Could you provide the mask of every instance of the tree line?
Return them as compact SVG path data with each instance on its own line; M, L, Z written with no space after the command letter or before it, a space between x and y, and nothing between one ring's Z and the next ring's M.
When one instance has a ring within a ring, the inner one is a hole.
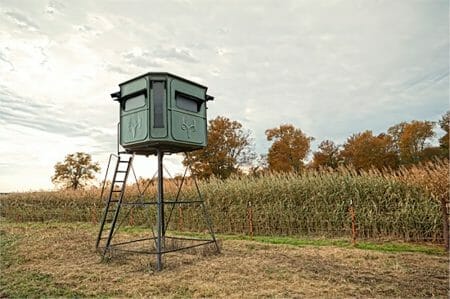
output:
M250 133L237 121L221 116L209 121L207 146L203 149L184 154L183 163L186 166L190 165L192 174L201 179L207 179L213 176L223 179L227 178L234 174L242 174L246 169L252 176L267 172L291 172L298 173L306 169L314 169L327 168L335 169L341 166L351 166L357 170L380 169L396 169L402 166L412 165L435 159L444 159L449 157L449 131L450 111L447 111L437 123L446 134L439 139L439 146L431 145L430 140L437 135L434 130L436 123L431 121L420 121L402 122L389 128L386 133L375 135L369 130L351 135L344 144L339 145L330 140L325 140L320 143L317 151L313 152L311 162L306 160L311 151L311 142L315 139L305 134L301 129L295 127L291 124L285 124L265 131L266 139L272 143L266 154L257 155L254 150ZM51 179L53 183L67 189L74 189L83 188L101 170L98 162L93 162L91 156L86 153L78 152L66 156L64 162L59 162L54 166L55 172Z
M375 135L369 130L353 134L341 145L337 144L331 140L323 140L319 145L317 151L313 152L311 162L306 160L311 151L311 142L315 139L291 124L285 124L265 131L266 139L272 143L267 153L258 156L254 151L250 133L237 121L221 116L209 121L208 136L208 145L203 149L187 153L183 161L183 165L191 165L192 174L203 179L213 176L225 179L234 174L240 174L246 169L253 174L264 172L300 172L306 169L335 168L342 166L350 166L358 170L381 169L396 169L402 166L408 166L436 159L444 159L449 157L449 131L450 111L447 111L438 122L413 120L409 122L402 122L392 126L385 132ZM435 128L437 124L446 134L439 139L439 145L434 145L430 142L436 135Z

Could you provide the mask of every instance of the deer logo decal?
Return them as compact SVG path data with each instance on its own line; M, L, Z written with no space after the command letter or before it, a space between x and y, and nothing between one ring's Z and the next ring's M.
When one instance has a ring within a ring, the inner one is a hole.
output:
M185 118L183 116L183 121L181 127L181 129L187 133L187 138L190 139L191 139L191 132L196 132L196 120L192 120L192 124L189 124L187 123Z
M134 118L130 118L128 125L128 129L130 134L132 135L133 139L136 138L136 134L138 129L140 129L142 124L142 120L141 117L138 117Z

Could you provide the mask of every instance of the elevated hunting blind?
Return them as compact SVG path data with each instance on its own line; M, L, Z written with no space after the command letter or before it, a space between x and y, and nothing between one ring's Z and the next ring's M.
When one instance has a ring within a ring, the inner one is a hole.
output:
M162 256L167 253L210 244L214 244L216 252L220 251L206 207L195 178L193 178L199 199L181 199L181 192L189 166L188 165L179 184L172 180L178 189L175 199L164 200L163 156L167 153L187 152L205 147L207 143L207 110L206 103L214 98L207 95L207 87L172 74L160 72L150 72L119 84L120 90L110 95L120 103L120 118L118 134L118 143L126 150L110 155L101 194L105 204L96 243L96 247L101 253L105 257L116 251L151 254L156 255L156 270L162 270L163 264ZM139 194L136 200L130 201L125 198L126 183L131 172L137 183L137 177L133 167L134 155L157 155L157 176L158 180L156 201L151 200L151 195L144 194L153 179L149 180L147 185L141 193L138 183L136 184ZM212 238L195 238L166 234L176 205L181 216L182 207L200 206L202 217ZM119 242L114 237L121 225L134 208L148 208L149 215L156 211L155 223L150 227L152 232L151 237ZM107 184L108 175L113 157L117 159L111 181ZM174 246L166 244L166 240L180 245ZM127 207L129 211L121 211ZM137 248L132 246L142 246Z
M156 153L158 149L169 153L185 152L205 147L207 143L207 111L206 102L214 98L207 95L207 87L169 73L151 72L119 84L120 91L111 95L120 103L119 142L123 148L130 152L147 155Z

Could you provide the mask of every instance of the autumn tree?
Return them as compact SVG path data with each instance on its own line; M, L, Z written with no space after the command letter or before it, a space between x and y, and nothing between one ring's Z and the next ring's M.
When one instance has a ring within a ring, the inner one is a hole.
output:
M54 166L55 172L51 179L53 183L67 189L72 189L74 190L85 187L87 183L95 177L95 173L98 173L100 170L99 164L92 161L91 155L81 152L77 152L73 154L68 154L63 162L59 162Z
M313 153L313 159L310 167L317 168L323 167L336 168L339 166L340 156L340 148L333 141L329 140L325 140L320 143L317 151Z
M248 169L248 174L254 177L258 177L267 173L268 171L268 166L267 155L265 154L261 154L263 155L255 156L249 168Z
M365 132L354 134L348 138L346 142L343 146L341 153L345 163L354 167L359 170L361 169L366 170L373 168L382 169L387 167L394 168L398 166L398 159L393 146L393 140L391 136L384 134L380 134L376 136L373 135L372 131L365 131Z
M401 164L414 164L420 162L424 154L424 149L429 146L426 142L435 135L433 129L434 123L430 121L418 121L414 120L409 123L403 122L393 126L388 129L388 133L393 139L395 148L399 156Z
M435 159L440 159L444 157L443 154L443 150L441 147L437 146L430 146L424 148L422 152L421 150L420 157L420 161L421 163L428 162L432 162L437 160Z
M241 166L249 162L254 157L250 137L250 133L242 128L242 124L236 121L232 121L225 117L219 116L214 119L209 121L208 136L208 145L203 149L191 152L186 155L183 161L184 166L190 165L194 176L201 178L207 178L214 176L224 179L228 178L232 174L239 172Z
M268 141L274 141L268 151L267 159L269 170L273 171L288 172L300 172L304 165L304 160L309 152L310 150L310 142L314 139L305 134L299 129L290 124L286 124L276 128L268 129L265 133Z
M440 148L442 149L442 153L443 157L448 158L449 158L449 136L450 116L450 111L447 111L442 117L439 121L439 125L441 129L445 131L445 135L440 138L439 140Z

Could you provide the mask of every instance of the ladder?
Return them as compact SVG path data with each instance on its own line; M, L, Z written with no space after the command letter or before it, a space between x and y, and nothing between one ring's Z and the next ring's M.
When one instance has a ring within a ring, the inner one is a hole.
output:
M119 152L118 156L112 154L109 160L101 195L101 199L103 199L103 193L105 186L111 159L114 156L118 157L114 172L107 200L106 199L98 235L96 242L96 249L101 252L104 257L110 247L110 246L116 225L125 191L127 178L132 167L132 163L134 158L134 154L124 158Z

